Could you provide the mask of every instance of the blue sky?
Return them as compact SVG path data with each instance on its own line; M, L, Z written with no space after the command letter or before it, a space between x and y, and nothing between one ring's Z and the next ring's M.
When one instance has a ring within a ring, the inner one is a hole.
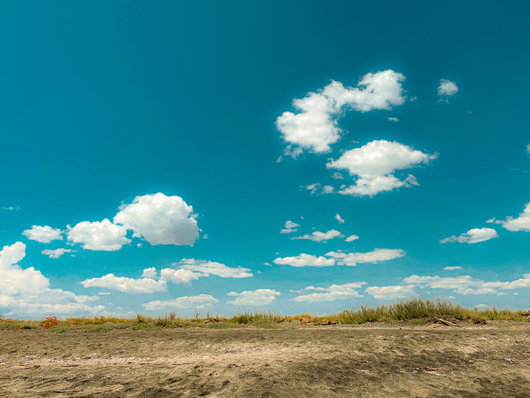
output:
M527 112L530 81L524 78L529 68L527 2L514 2L509 6L486 1L355 4L348 2L204 2L193 4L158 2L5 2L0 5L0 112L2 189L0 199L0 313L21 316L130 314L140 312L156 314L233 313L239 308L268 308L286 313L339 311L362 303L377 304L420 295L425 298L446 297L466 305L530 306L529 234L530 230L530 139Z

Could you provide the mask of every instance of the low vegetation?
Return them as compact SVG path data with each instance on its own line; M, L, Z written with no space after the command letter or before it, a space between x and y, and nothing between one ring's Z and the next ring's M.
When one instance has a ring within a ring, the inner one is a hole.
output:
M121 317L69 317L62 319L55 317L48 317L44 319L24 320L4 317L0 314L0 330L12 330L35 329L62 332L69 330L81 329L88 332L95 331L109 331L115 329L157 330L165 328L173 328L192 327L221 329L246 327L269 328L285 328L298 327L304 324L316 325L341 324L361 324L369 322L407 322L418 325L425 324L438 317L445 317L450 316L456 320L472 322L478 324L488 321L509 321L530 322L529 311L505 309L498 310L495 306L482 309L465 307L446 300L437 299L436 301L418 298L406 301L400 301L392 304L375 306L361 305L359 309L346 309L339 313L324 316L308 313L291 316L287 316L269 311L248 311L242 312L238 310L236 314L228 317L206 313L206 317L201 317L197 312L194 318L182 317L177 317L174 312L164 316L151 316L137 313L133 318Z

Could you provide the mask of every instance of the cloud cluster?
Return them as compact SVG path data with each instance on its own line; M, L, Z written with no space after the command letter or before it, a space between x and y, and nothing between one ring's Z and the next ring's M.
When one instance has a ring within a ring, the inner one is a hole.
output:
M178 269L172 268L165 268L160 271L160 277L157 278L157 272L155 267L147 268L143 270L142 277L138 279L127 277L120 277L113 274L108 274L102 277L89 279L80 282L85 288L96 287L109 289L131 294L148 294L158 292L167 292L167 283L170 282L177 284L189 283L202 277L208 277L212 275L218 276L224 278L246 278L254 276L249 269L240 267L234 268L215 262L200 260L188 259L184 259L179 262L171 265L179 267Z
M240 293L235 292L231 292L227 294L228 296L235 297L235 299L226 303L234 305L262 306L271 304L281 293L271 289L258 289L254 291L244 291Z
M50 258L56 259L60 258L63 254L68 253L74 253L75 251L76 250L61 248L57 248L59 249L51 250L43 250L42 249L41 254L47 255Z
M303 253L297 256L290 257L276 258L273 262L279 265L287 265L295 267L303 267L310 266L321 267L338 265L351 266L356 266L359 264L373 263L374 264L383 261L387 261L405 256L406 252L400 249L375 249L374 251L363 253L330 252L325 255L327 257L321 256L319 257Z
M514 232L521 231L530 232L530 202L525 207L524 211L520 214L518 218L508 217L507 216L506 221L502 222L502 226L506 229Z
M355 297L364 297L355 290L360 288L367 283L365 282L355 282L342 285L332 285L326 288L320 287L309 286L298 292L303 292L315 291L313 293L297 296L293 300L297 302L314 302L333 301L341 299L349 299Z
M380 287L376 286L372 286L365 289L365 292L371 295L376 299L381 300L388 300L405 299L413 297L415 294L413 290L413 286L388 286Z
M374 264L383 261L388 261L406 256L406 252L400 249L379 249L377 248L372 251L364 253L355 253L333 252L328 253L325 255L336 259L337 265L356 266L359 264L372 263Z
M486 241L494 238L498 238L499 236L496 230L491 228L474 228L464 233L459 236L453 236L440 240L440 243L456 242L463 243L473 244Z
M293 237L290 239L295 240L309 240L317 242L326 242L331 239L339 237L343 237L343 236L339 231L335 230L330 230L326 232L315 231L311 234L309 236L308 234L296 237Z
M151 245L187 245L192 246L199 237L199 230L192 207L186 204L183 199L177 196L167 196L161 193L151 195L137 196L131 204L122 206L112 222L108 219L94 222L84 221L79 223L73 227L68 226L67 237L69 242L81 244L84 249L95 251L118 251L125 245L131 243L131 239L126 237L128 230L133 230L133 237L146 239ZM24 231L25 235L31 239L49 242L53 236L61 236L54 239L62 239L61 230L54 230L47 226L41 227L33 226L32 230Z
M300 224L295 223L289 220L285 223L285 228L280 231L281 234L286 234L298 231L296 228L300 226Z
M205 306L210 306L219 301L219 300L210 295L205 294L201 294L196 296L188 296L180 297L170 300L162 301L158 300L149 302L141 305L147 310L150 311L162 310L174 308L186 309L192 306L196 306L196 308L202 308Z
M26 255L25 251L26 247L21 241L9 246L4 246L0 253L0 308L6 308L12 311L8 314L14 313L18 316L27 316L39 314L38 316L79 313L89 313L94 314L104 310L104 306L89 307L84 303L99 300L98 296L78 296L73 293L59 289L51 289L49 280L33 267L22 269L18 264Z
M62 240L63 238L62 233L64 232L59 229L55 229L49 226L41 226L33 225L31 229L26 230L21 233L30 240L36 241L40 243L49 243L55 240Z
M426 286L437 289L454 289L455 293L466 295L499 294L497 290L512 290L520 288L526 288L530 287L530 274L526 274L520 279L509 282L486 282L482 280L473 278L468 275L460 276L456 277L422 276L413 275L403 279L403 282L410 285L422 286Z
M98 251L116 251L121 249L125 245L132 241L126 237L127 231L124 227L111 223L107 218L102 221L100 222L91 222L85 221L79 223L73 227L68 226L67 238L70 242L82 244L83 248L87 250Z
M410 175L402 181L392 174L397 170L408 169L422 164L426 164L437 157L437 154L431 155L422 152L397 142L391 142L384 140L375 140L361 147L346 151L338 160L332 160L326 164L327 168L348 170L351 176L357 176L355 184L340 190L340 194L360 196L372 196L380 192L387 191L402 187L410 187L414 185L419 185L415 177Z
M401 82L405 80L405 76L392 70L386 70L375 74L369 73L364 76L355 88L343 86L341 82L332 81L329 85L316 93L310 92L305 98L293 100L293 107L300 113L284 112L276 121L276 127L280 131L285 142L289 143L286 153L295 158L305 149L315 153L326 153L331 150L330 146L340 139L342 131L338 126L337 119L348 109L352 109L362 112L366 112L376 109L383 109L390 110L394 106L402 105L405 101Z

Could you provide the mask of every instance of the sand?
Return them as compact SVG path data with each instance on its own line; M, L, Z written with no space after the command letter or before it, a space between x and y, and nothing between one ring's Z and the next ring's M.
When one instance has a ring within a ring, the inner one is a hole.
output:
M32 330L0 331L0 397L321 397L530 397L530 323L489 322L486 326L467 325L459 328L442 325L413 326L406 324L388 324L320 327L304 326L294 329L269 330L252 328L215 330L194 328L153 331L115 330L108 332L87 332L76 330L59 333Z

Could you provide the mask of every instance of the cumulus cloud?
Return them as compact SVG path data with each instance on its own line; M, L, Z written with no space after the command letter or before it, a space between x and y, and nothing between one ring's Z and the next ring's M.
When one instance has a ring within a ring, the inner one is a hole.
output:
M14 295L31 292L30 293L42 291L49 286L49 280L33 267L22 269L17 263L21 261L26 255L25 251L26 247L22 242L17 242L10 246L4 246L0 253L0 293L10 295Z
M374 264L381 261L388 261L406 256L406 252L400 249L379 249L377 248L371 252L361 253L354 253L332 252L327 253L326 256L336 259L337 265L356 266L359 264L370 263Z
M456 83L453 82L446 79L440 79L440 84L438 88L438 96L451 96L455 95L458 91L459 90L456 84Z
M330 194L334 192L334 187L329 185L324 185L322 189L322 193L325 194Z
M79 223L73 227L67 226L68 230L67 235L68 240L74 243L78 243L82 244L84 249L95 251L116 251L121 249L123 245L130 243L132 241L126 237L127 230L121 226L111 223L107 218L100 222L91 222L85 221Z
M104 310L104 306L89 307L84 303L100 299L96 296L78 296L73 293L59 289L51 289L49 279L33 267L22 269L18 264L26 255L25 251L26 247L21 241L9 246L4 246L0 253L0 308L10 310L18 316L26 316L38 314L40 316L55 314L87 313L94 314Z
M285 234L295 232L299 230L295 229L301 225L296 223L295 223L289 220L285 223L285 228L280 231L281 234Z
M455 242L472 244L482 242L489 240L493 238L499 238L498 234L495 229L489 228L474 228L464 233L459 236L453 236L440 240L440 243Z
M105 288L131 294L145 294L163 291L167 291L167 281L158 280L160 281L149 278L136 279L127 277L118 277L111 273L99 278L86 279L80 283L86 288L94 287Z
M50 258L56 259L60 258L63 254L68 253L72 253L76 252L75 250L62 248L57 248L59 249L51 250L43 250L42 249L41 254L47 255Z
M122 225L125 229L129 229L134 231L133 237L142 237L153 245L186 245L193 246L194 242L199 238L199 229L192 206L187 205L181 197L175 196L167 196L161 193L151 195L139 196L135 198L132 204L122 206L121 210L114 218L114 223Z
M49 243L55 240L63 240L62 231L59 229L55 229L49 226L39 226L33 225L31 229L26 230L21 233L30 240L36 241L40 243Z
M276 296L282 295L281 293L271 289L258 289L254 291L244 291L240 293L235 292L231 292L227 294L228 296L235 297L235 299L226 303L230 304L237 305L262 306L271 304L275 300Z
M355 297L363 297L355 289L361 288L367 282L354 282L342 285L332 285L326 288L309 286L302 290L303 292L315 291L314 293L306 294L295 297L293 300L299 302L314 302L333 301L341 299L349 299Z
M398 170L411 168L435 159L437 155L429 155L397 142L391 142L384 140L375 140L361 147L346 151L338 160L332 160L326 164L326 168L348 170L351 176L357 176L356 184L344 188L338 193L359 196L372 196L380 192L387 191L402 187L410 187L414 185L419 185L415 177L410 175L402 181L392 174Z
M324 232L316 231L309 235L308 234L296 237L293 237L290 239L295 240L309 240L317 242L326 242L331 239L339 237L343 237L343 236L339 231L335 230L330 230L326 232Z
M493 282L486 282L482 280L474 278L468 275L455 277L423 276L413 275L403 279L403 282L410 285L427 286L431 288L444 289L454 289L454 292L465 295L499 294L498 290L512 290L520 288L526 288L530 287L530 274L524 274L523 278L513 281L503 282L499 281Z
M191 306L195 306L199 305L206 306L210 306L219 301L219 300L210 295L205 294L201 294L196 296L188 296L180 297L170 300L162 301L158 300L149 302L141 305L148 311L164 310L170 308L176 308L185 309Z
M342 220L342 218L338 213L335 215L335 219L340 223L338 224L343 224L345 222L343 218Z
M276 127L281 133L284 140L288 145L287 153L296 158L304 149L316 153L326 153L331 151L330 145L334 144L341 138L342 130L338 126L337 120L342 116L345 110L352 109L362 112L366 112L376 109L390 109L394 106L402 105L405 101L401 82L405 80L405 76L390 70L374 73L368 73L363 77L355 88L346 87L340 82L333 81L327 86L316 93L312 92L307 94L305 98L293 100L293 107L300 113L284 112L276 121Z
M360 238L359 237L358 235L352 235L348 236L345 240L345 242L351 242L356 240Z
M365 292L371 295L376 299L383 300L388 300L403 299L410 298L415 295L413 288L413 286L401 286L385 286L384 287L372 286L365 289Z
M220 263L208 261L191 259L184 259L179 262L171 265L178 266L178 269L172 268L165 268L160 271L160 277L156 278L157 273L155 267L147 268L143 270L142 277L138 279L127 277L121 277L110 274L97 278L88 279L80 282L85 288L94 287L105 288L131 294L148 294L156 292L167 292L167 283L170 282L177 284L189 283L202 277L208 277L212 275L218 276L224 278L246 278L254 276L249 269L240 267L232 268Z
M294 267L298 267L313 266L320 267L331 266L335 265L335 259L328 259L322 256L319 257L303 253L298 256L289 257L277 258L273 261L275 264L282 265L289 265Z
M179 262L172 265L181 267L179 269L192 271L198 273L202 276L207 277L211 275L215 275L224 278L248 278L253 276L250 269L238 266L237 268L229 267L223 264L216 262L199 260L189 259L184 259Z
M530 232L530 203L527 203L524 210L518 217L519 218L507 217L506 221L502 222L502 227L510 231L516 232L521 231Z
M157 272L155 267L151 267L143 270L142 277L143 278L153 278L157 276Z

